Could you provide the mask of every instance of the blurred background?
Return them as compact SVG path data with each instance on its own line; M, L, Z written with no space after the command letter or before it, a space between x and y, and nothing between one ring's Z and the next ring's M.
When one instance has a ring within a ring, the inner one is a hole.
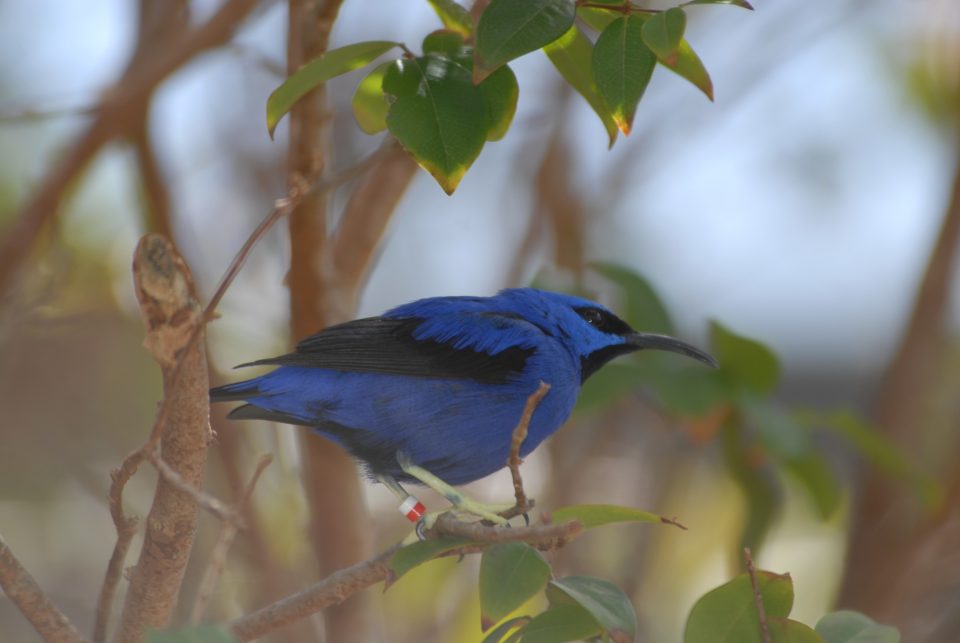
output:
M695 598L736 574L738 545L754 543L761 568L792 573L797 595L794 618L811 624L839 603L900 627L906 641L960 641L960 547L956 328L960 311L954 257L960 223L956 128L960 111L960 7L950 0L757 0L753 14L725 6L691 8L687 37L714 78L715 103L660 67L639 106L633 133L609 150L602 124L538 51L514 62L522 93L514 123L504 141L488 145L451 198L421 169L386 185L389 222L357 287L356 316L371 315L420 296L491 293L514 284L583 289L618 311L629 298L667 311L675 334L710 347L712 321L775 352L782 375L762 405L785 422L770 430L756 414L733 433L739 410L716 400L699 409L673 402L657 377L602 382L565 429L523 467L529 492L543 509L578 502L618 502L676 517L690 530L628 525L589 534L553 557L556 570L609 577L634 596L643 641L676 642ZM29 245L15 270L3 262L0 305L0 533L63 610L86 632L115 536L106 501L110 470L145 439L162 393L159 372L142 346L143 330L131 284L130 263L137 238L149 229L170 233L208 297L242 242L287 188L289 118L270 140L263 122L266 97L285 77L288 4L261 1L228 43L195 56L157 88L144 121L97 147L51 209L37 233L20 239L18 223L89 130L100 97L164 41L143 36L149 7L178 14L177 30L206 22L221 6L213 1L3 0L0 14L0 238ZM239 615L317 579L296 428L225 421L217 407L208 476L211 491L230 500L262 451L277 456L255 493L256 528L240 535L209 615L220 619ZM209 352L216 379L231 379L233 365L285 351L291 343L290 242L286 225L277 225L254 251L209 328ZM479 640L475 560L436 562L419 569L388 592L367 591L363 641ZM331 46L381 38L416 44L440 23L426 2L346 0L333 27ZM381 144L358 129L349 107L361 71L329 82L328 172L351 167ZM352 524L373 553L408 531L388 491L362 482L359 520L334 518L331 531ZM763 432L802 432L816 456L817 475L796 474ZM216 534L216 521L205 515L183 595L187 608ZM40 640L9 602L0 600L0 633L9 641ZM156 476L145 468L127 488L127 511L145 516ZM510 496L509 474L502 472L470 489L485 499ZM333 229L359 186L354 182L331 196L327 216ZM315 640L322 627L317 619L270 640ZM351 480L330 479L317 495L338 495Z

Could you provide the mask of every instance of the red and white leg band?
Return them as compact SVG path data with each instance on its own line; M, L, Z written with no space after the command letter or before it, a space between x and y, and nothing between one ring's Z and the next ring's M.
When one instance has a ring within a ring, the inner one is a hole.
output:
M406 516L409 521L416 523L426 512L426 508L418 499L411 495L408 495L404 500L399 507L400 513Z

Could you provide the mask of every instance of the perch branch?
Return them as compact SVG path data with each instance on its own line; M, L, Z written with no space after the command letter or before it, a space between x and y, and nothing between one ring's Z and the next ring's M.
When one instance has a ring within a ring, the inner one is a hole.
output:
M17 607L47 643L82 643L84 640L69 619L52 603L29 573L20 563L0 535L0 586L5 594Z
M200 488L210 435L209 425L208 374L204 349L193 339L197 328L203 328L203 316L189 270L170 242L159 235L151 234L142 238L136 249L133 266L135 289L148 330L144 344L159 364L163 373L165 405L171 409L162 428L161 455L145 450L146 456L156 462L165 461L188 486ZM119 643L142 642L145 630L165 627L175 606L196 531L198 507L195 497L170 481L163 473L163 465L157 465L161 472L148 518L139 561L131 572L129 589L121 616L118 638Z
M757 610L759 627L763 643L771 643L771 637L769 629L763 599L759 587L750 548L744 548L744 556L746 568L750 579L755 605Z
M381 581L387 580L391 572L390 562L400 545L395 545L374 557L333 573L310 587L233 621L227 627L239 641L250 641L334 605L340 604L351 596ZM445 556L455 556L482 551L485 545L503 542L524 541L545 551L561 547L581 533L581 524L575 521L555 525L547 524L506 529L459 521L449 514L443 514L426 534L428 538L456 536L469 538L473 544L448 552Z
M266 454L260 457L254 472L243 493L236 505L231 519L225 521L222 525L216 542L212 550L209 563L201 580L191 615L191 623L199 623L225 566L227 554L240 525L240 517L247 506L254 489L263 471L273 460L272 455Z
M526 513L532 505L532 500L528 502L523 486L519 468L522 463L520 452L522 445L528 434L528 428L534 412L551 388L549 384L541 381L536 391L528 397L521 417L512 434L510 453L507 464L511 473L515 493L516 503L515 509L518 514Z

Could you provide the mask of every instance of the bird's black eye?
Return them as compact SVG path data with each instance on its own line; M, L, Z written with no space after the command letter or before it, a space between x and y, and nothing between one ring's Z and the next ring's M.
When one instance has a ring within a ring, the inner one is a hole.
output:
M600 326L603 320L601 311L594 309L585 309L580 312L583 319L593 326Z
M614 315L602 309L589 307L575 308L575 310L585 321L599 330L606 333L618 335L624 335L632 332L630 326Z

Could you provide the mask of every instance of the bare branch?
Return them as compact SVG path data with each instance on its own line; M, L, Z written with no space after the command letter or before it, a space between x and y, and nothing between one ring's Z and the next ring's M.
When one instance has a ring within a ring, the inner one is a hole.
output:
M47 643L80 643L85 641L70 621L47 597L30 574L20 563L0 535L0 586L5 594L18 608Z
M755 605L757 610L759 626L763 643L771 643L771 637L769 629L763 599L759 587L750 548L744 548L744 556L747 572L749 576L753 593Z
M526 513L530 506L524 490L519 468L522 463L520 456L521 447L527 436L530 421L534 412L551 387L545 382L541 381L536 391L529 396L526 402L524 410L518 423L512 433L510 453L507 464L510 470L514 487L516 502L516 510L520 513Z
M142 641L146 629L166 627L176 602L196 531L198 506L195 497L164 476L161 461L168 463L186 484L195 488L200 487L210 438L207 366L204 349L193 339L198 327L202 336L203 316L188 268L168 240L152 233L142 239L135 252L134 275L137 296L148 328L145 345L160 365L164 376L165 405L171 409L162 428L161 456L145 451L161 470L139 559L130 576L130 585L121 617L118 642L129 643Z
M221 526L220 533L211 553L208 565L201 580L191 615L191 623L198 624L202 618L209 600L212 596L226 563L227 554L239 527L239 518L247 505L255 487L263 471L273 460L272 455L266 454L260 457L255 470L242 495L234 508L233 519L225 521Z

